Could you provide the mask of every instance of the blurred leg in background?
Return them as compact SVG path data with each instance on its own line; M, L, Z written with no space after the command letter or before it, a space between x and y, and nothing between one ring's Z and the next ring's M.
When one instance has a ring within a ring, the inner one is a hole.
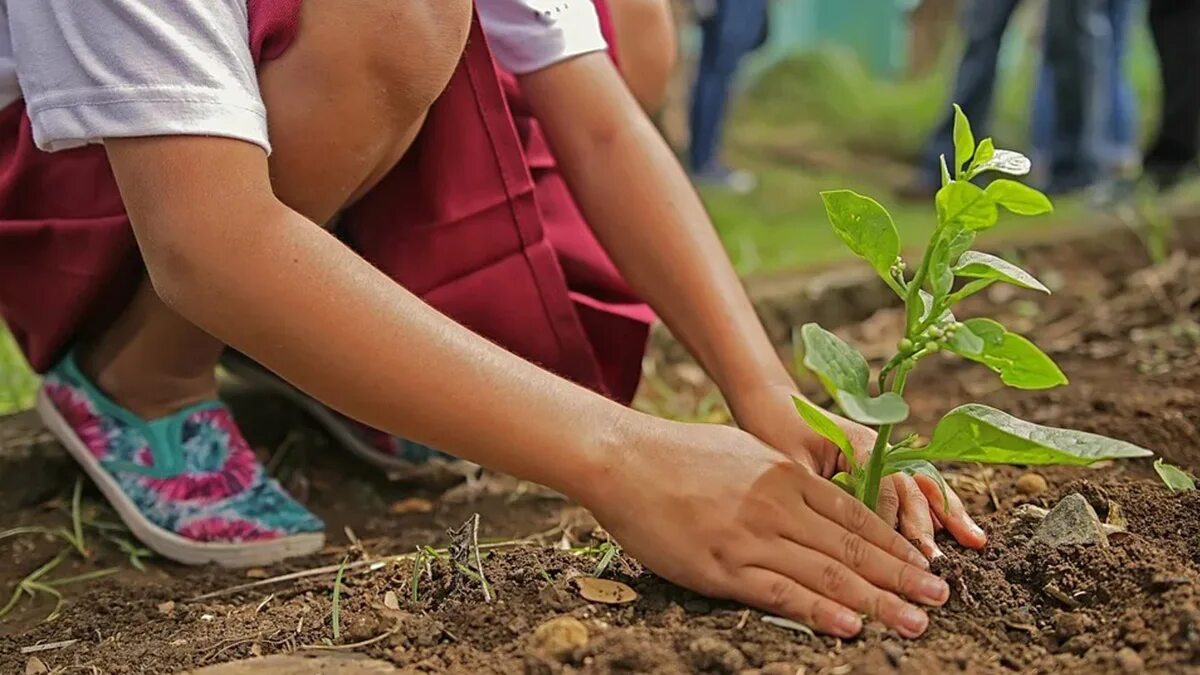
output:
M1050 153L1048 191L1061 194L1091 186L1101 178L1106 133L1112 107L1113 28L1107 11L1108 0L1058 0L1047 3L1045 57L1054 100L1053 135L1049 143Z
M695 3L701 19L702 47L692 98L690 121L689 169L698 183L723 186L739 191L748 191L752 186L752 177L728 169L719 158L719 150L728 108L731 87L742 59L762 43L767 27L768 0L710 0Z
M669 82L677 62L677 38L670 0L610 0L608 6L613 19L616 38L616 53L623 77L634 95L647 113L654 117L661 109L666 99Z
M1162 106L1160 126L1144 161L1145 172L1160 188L1167 189L1174 186L1190 170L1195 169L1200 140L1200 18L1200 3L1196 0L1151 0L1149 14L1151 30L1159 57L1162 82Z
M969 0L965 6L963 16L965 49L959 64L950 102L946 105L947 113L929 138L921 155L918 177L915 182L901 191L902 196L917 199L924 199L932 195L940 185L939 156L953 157L953 116L949 103L958 103L972 123L978 139L986 136L994 94L998 56L1004 34L1020 0Z

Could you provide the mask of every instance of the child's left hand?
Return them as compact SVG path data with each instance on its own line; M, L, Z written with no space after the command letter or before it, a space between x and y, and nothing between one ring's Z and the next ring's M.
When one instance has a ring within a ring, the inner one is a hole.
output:
M943 506L941 492L936 482L925 476L912 477L904 474L895 474L883 480L876 510L885 521L898 528L907 539L916 543L926 556L932 558L942 555L934 540L934 529L946 528L961 545L979 549L987 543L986 535L966 512L959 497L950 489L947 494L950 503L948 513ZM796 412L791 397L799 392L789 385L770 385L732 397L730 402L737 422L745 430L826 478L846 469L845 458L840 449L807 426ZM857 423L830 413L854 445L860 462L867 460L876 436L874 431Z

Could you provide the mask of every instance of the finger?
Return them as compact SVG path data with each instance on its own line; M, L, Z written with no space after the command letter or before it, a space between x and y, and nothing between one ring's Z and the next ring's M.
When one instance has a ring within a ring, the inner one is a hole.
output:
M920 551L861 503L830 482L818 479L805 480L803 498L815 511L844 529L855 533L892 556L927 569L929 564Z
M732 596L736 600L760 609L771 614L797 621L819 632L843 638L853 637L862 631L862 620L857 613L839 603L818 594L785 575L763 568L746 568L741 574Z
M906 539L916 542L918 546L928 558L933 559L944 555L936 544L934 538L934 529L928 501L912 477L905 475L897 475L897 486L900 496L900 531Z
M923 475L917 477L916 481L921 491L936 511L943 524L959 543L970 548L982 548L987 542L987 536L966 511L961 500L953 490L947 490L949 504L948 509L943 502L941 490L937 482L931 478Z
M816 550L805 547L788 540L780 539L779 544L772 548L771 557L764 566L785 576L826 598L857 611L883 623L906 637L915 637L923 633L928 624L928 616L919 608L907 602L894 593L871 584L841 562Z
M787 536L790 542L811 549L836 560L874 586L884 590L895 592L911 600L933 606L941 606L949 597L949 588L944 580L926 571L925 567L912 564L899 559L870 543L856 533L841 528L817 514L809 514L803 529Z
M899 509L899 498L894 480L889 477L881 482L875 510L876 514L880 516L888 527L892 529L896 528Z
M933 522L935 532L942 531L944 528L944 526L940 518L939 519L937 508L931 505L930 512L931 518Z

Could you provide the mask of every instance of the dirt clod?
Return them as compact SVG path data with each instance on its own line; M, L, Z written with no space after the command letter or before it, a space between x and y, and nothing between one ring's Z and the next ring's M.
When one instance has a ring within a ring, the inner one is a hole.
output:
M1046 516L1039 525L1033 536L1033 541L1047 544L1054 547L1076 545L1092 545L1107 546L1107 536L1095 511L1088 501L1081 494L1075 493L1063 498Z
M542 654L558 661L568 661L576 650L584 648L589 640L589 632L587 627L578 619L568 616L561 616L552 619L540 625L534 630L531 641L531 649L536 652Z
M723 640L713 637L703 637L692 641L688 646L689 657L694 668L701 672L733 675L744 669L747 664L746 657L733 645Z
M1021 475L1017 480L1015 487L1019 493L1028 496L1035 496L1043 494L1049 489L1047 481L1042 475L1032 472Z
M1144 661L1137 652L1128 647L1124 647L1116 652L1115 658L1120 669L1126 673L1138 673L1143 671L1145 667Z

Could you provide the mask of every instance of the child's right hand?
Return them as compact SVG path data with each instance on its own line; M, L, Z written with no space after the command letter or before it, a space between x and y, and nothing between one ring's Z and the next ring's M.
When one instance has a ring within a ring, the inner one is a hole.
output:
M941 605L950 597L947 583L928 572L925 557L868 509L831 483L740 430L719 426L640 420L636 431L618 433L626 439L583 502L632 555L663 577L707 595L737 600L835 636L850 637L862 630L861 613L881 621L908 638L921 635L929 624L925 613L899 596L928 605Z

